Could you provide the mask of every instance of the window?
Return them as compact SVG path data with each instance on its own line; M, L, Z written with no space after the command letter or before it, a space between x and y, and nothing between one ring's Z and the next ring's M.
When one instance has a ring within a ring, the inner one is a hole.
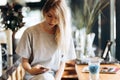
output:
M8 0L0 0L0 6L6 5L7 1Z

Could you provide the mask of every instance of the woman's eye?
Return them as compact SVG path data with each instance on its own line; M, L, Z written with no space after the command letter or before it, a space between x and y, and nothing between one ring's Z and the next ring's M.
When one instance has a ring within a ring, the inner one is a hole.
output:
M52 17L52 15L47 15L48 17Z

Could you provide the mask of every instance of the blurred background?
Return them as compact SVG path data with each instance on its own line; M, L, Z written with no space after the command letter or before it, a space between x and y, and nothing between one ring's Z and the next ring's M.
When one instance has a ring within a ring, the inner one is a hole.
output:
M70 9L71 19L71 24L74 41L75 45L76 51L81 49L81 42L82 40L80 36L85 34L86 35L90 33L94 33L95 35L95 37L93 37L93 41L91 42L92 48L96 56L101 56L103 53L106 47L108 41L112 41L112 45L110 47L111 56L119 60L120 60L120 52L119 54L120 48L120 10L118 10L120 7L120 0L66 0L68 4ZM46 0L4 0L0 0L0 40L2 57L3 57L4 60L3 64L6 61L10 61L7 63L3 65L9 64L10 65L15 62L18 58L18 57L15 52L15 49L20 38L21 38L22 34L26 28L27 28L38 23L42 20L41 8L42 8ZM11 58L7 59L6 59L6 55ZM93 12L95 14L90 14ZM102 1L106 1L104 2L102 3ZM84 34L84 30L85 28L85 32ZM2 54L6 54L5 56ZM90 41L91 39L87 40ZM100 4L101 1L102 4Z

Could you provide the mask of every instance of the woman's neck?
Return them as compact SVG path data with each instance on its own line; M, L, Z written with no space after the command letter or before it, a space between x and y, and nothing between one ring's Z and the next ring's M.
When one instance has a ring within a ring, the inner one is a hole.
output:
M55 34L56 29L55 25L53 28L51 28L47 25L45 21L43 23L42 21L42 26L44 27L42 27L44 31L50 34Z

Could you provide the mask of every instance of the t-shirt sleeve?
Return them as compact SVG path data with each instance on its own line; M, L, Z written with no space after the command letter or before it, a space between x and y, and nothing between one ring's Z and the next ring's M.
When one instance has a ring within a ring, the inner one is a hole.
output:
M22 57L27 58L29 59L31 54L31 37L29 32L27 31L29 30L25 30L17 46L16 51L17 54Z
M76 59L76 57L74 45L73 39L71 37L70 43L69 50L68 48L68 53L64 55L62 55L62 61L66 61Z

